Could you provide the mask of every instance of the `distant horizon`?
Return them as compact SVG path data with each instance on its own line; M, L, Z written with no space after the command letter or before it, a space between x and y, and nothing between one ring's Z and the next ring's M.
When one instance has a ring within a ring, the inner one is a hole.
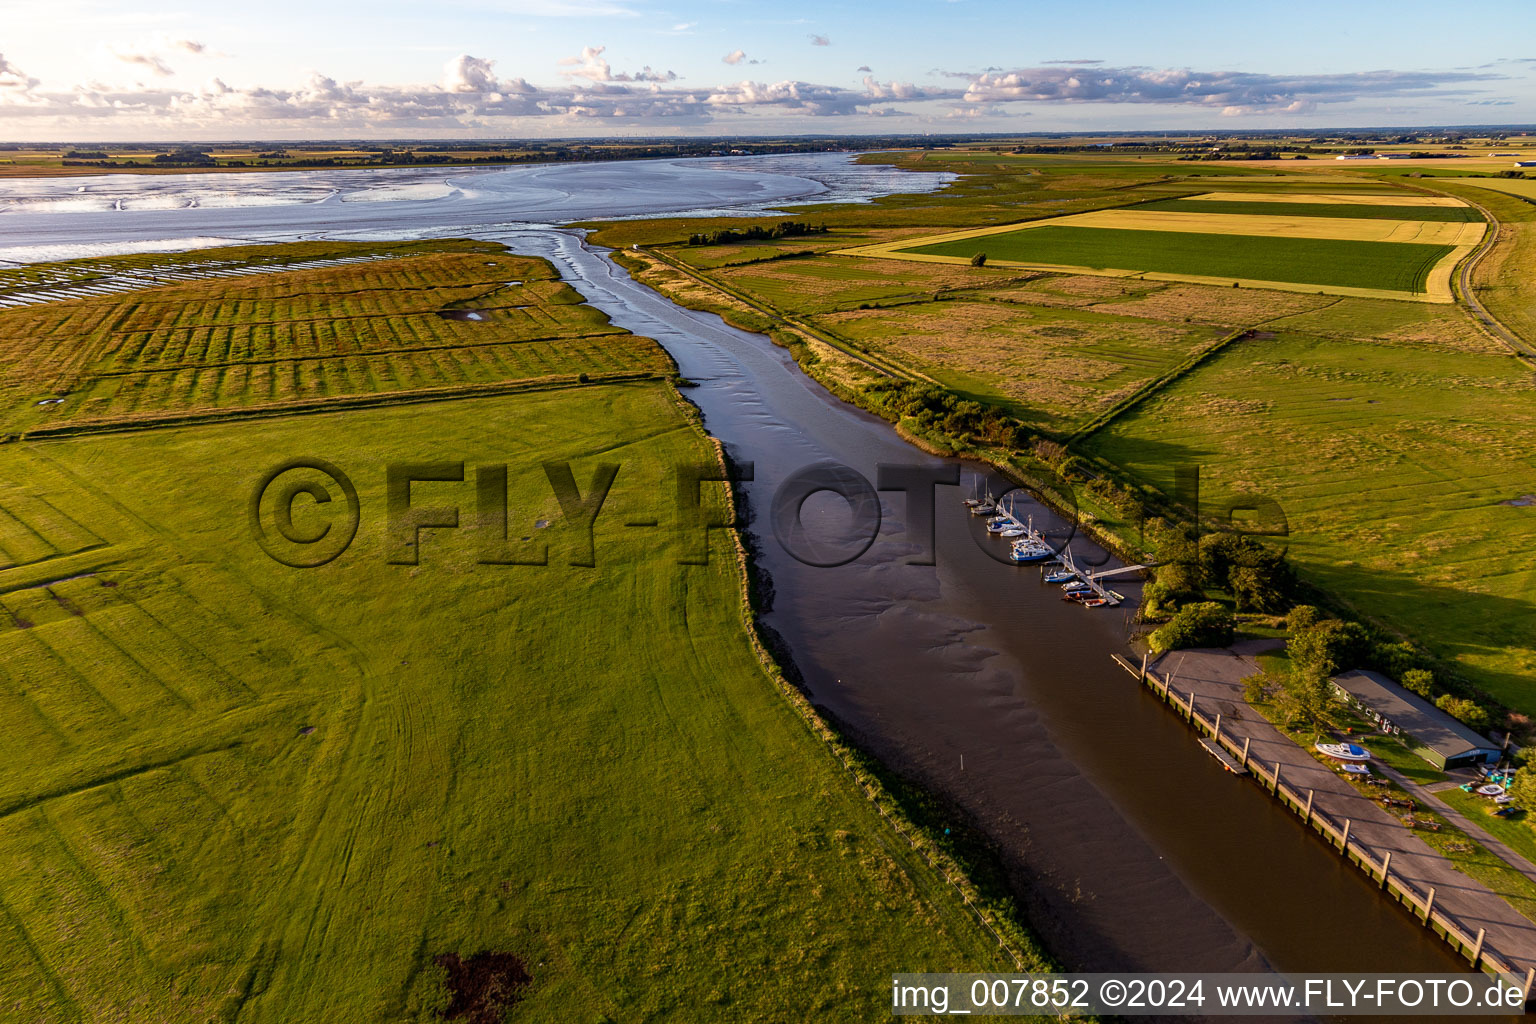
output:
M1511 123L1536 123L1536 20L1519 0L1484 0L1453 15L1426 0L1372 0L1350 5L1315 0L1237 11L1214 0L1185 0L1154 15L1126 0L1107 0L1092 11L991 0L889 0L875 15L867 7L785 0L768 10L704 0L448 0L429 9L395 0L269 1L257 8L186 10L166 0L140 0L130 10L108 0L56 0L10 10L0 58L0 136L30 142L173 138L195 141L472 137L567 138L806 133L836 123L840 134L899 132L1118 132L1197 130L1214 121L1242 130L1316 131L1315 123L1442 125L1476 122L1479 112L1497 110Z
M1204 136L1237 138L1260 137L1335 136L1355 133L1466 132L1523 132L1536 136L1536 122L1483 124L1415 124L1236 129L1214 127L1029 131L964 132L881 132L875 131L658 134L619 133L581 136L537 135L346 136L306 138L260 137L192 138L158 137L138 139L61 139L41 141L0 137L0 147L29 147L56 148L70 145L151 147L177 145L202 147L279 144L287 146L317 146L329 144L399 145L444 143L485 144L506 143L667 142L811 140L880 139L990 140L1107 137L1157 137L1182 138Z

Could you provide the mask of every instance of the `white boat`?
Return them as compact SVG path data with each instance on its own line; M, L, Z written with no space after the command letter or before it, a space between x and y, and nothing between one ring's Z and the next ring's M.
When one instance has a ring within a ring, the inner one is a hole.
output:
M1087 582L1079 581L1066 584L1063 588L1064 593L1073 594L1089 593L1094 590Z
M1337 760L1351 762L1363 762L1371 759L1371 754L1365 748L1352 744L1339 744L1319 743L1315 745L1315 749L1326 756Z
M1076 573L1070 570L1065 569L1051 572L1045 575L1044 580L1048 583L1057 584L1068 583L1078 578Z
M1001 531L1000 536L1006 538L1013 538L1022 537L1026 532L1023 527L1013 526L1005 529Z
M1033 539L1028 539L1015 542L1012 546L1010 557L1014 562L1022 564L1043 561L1051 557L1053 553L1049 547Z
M1505 795L1505 787L1501 785L1491 783L1478 787L1475 791L1477 794L1489 797L1500 797Z
M1011 527L1011 520L999 517L988 522L987 529L989 533L999 534Z
M1340 766L1341 770L1349 775L1360 776L1368 776L1372 773L1370 767L1364 764L1354 763L1345 763Z

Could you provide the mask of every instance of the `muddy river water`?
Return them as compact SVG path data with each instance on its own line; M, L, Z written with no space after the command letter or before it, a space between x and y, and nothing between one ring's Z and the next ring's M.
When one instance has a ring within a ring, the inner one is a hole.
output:
M123 182L123 177L6 183L0 194L0 260L26 260L213 240L468 235L507 242L515 251L550 259L570 283L621 326L661 341L697 387L687 392L735 459L754 462L755 480L746 486L753 539L774 591L766 623L782 640L814 701L882 762L943 796L993 840L1032 922L1059 960L1081 970L1450 971L1465 967L1254 786L1220 771L1183 724L1110 659L1126 649L1127 613L1065 604L1034 568L1004 565L992 556L1004 543L974 536L977 523L960 504L977 470L966 466L963 486L938 486L935 565L913 565L903 494L886 491L879 537L861 558L835 569L805 565L786 552L770 526L771 502L786 477L821 461L845 465L875 482L879 465L938 466L884 423L829 396L765 337L731 328L712 315L682 309L633 281L602 251L549 221L694 209L750 211L797 198L860 200L898 188L893 172L878 168L868 174L831 155L755 161L673 161L450 174L180 176ZM835 528L847 507L823 494L805 503L805 518ZM921 176L901 190L939 187L939 176ZM1073 545L1086 558L1101 554L1080 540ZM1037 524L1060 524L1032 505Z

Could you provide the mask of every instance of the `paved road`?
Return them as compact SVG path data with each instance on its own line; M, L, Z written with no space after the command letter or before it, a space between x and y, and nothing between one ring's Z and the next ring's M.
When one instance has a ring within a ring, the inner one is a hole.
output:
M1297 792L1315 791L1314 808L1336 824L1351 820L1351 844L1369 851L1376 864L1390 850L1392 877L1407 881L1420 895L1435 887L1435 907L1458 920L1472 936L1481 928L1487 929L1486 947L1517 965L1521 973L1536 966L1536 923L1522 916L1486 886L1461 873L1398 820L1288 738L1245 702L1241 680L1260 670L1252 655L1275 642L1262 641L1227 650L1198 650L1171 652L1153 665L1160 677L1172 675L1172 689L1183 695L1195 692L1197 708L1206 715L1222 714L1222 735L1250 740L1250 757L1270 766L1280 762L1282 780Z

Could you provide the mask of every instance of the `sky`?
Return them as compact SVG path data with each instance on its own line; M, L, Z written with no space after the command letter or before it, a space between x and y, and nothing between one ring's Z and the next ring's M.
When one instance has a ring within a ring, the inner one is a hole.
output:
M1351 0L1270 2L1044 3L1033 0L895 0L885 3L719 0L440 0L430 3L273 0L217 5L179 0L0 0L0 141L261 140L1091 131L1504 124L1536 123L1536 18L1527 0L1461 4Z

